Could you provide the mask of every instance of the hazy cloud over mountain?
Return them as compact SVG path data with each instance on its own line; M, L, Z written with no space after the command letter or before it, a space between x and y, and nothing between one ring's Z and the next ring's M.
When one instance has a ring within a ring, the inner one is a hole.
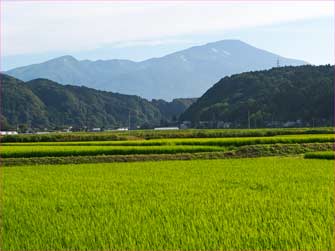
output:
M186 2L144 2L138 3L129 1L125 2L67 2L57 1L41 2L3 1L2 6L1 24L2 28L2 55L4 59L2 64L5 69L38 62L66 54L70 54L82 59L102 59L121 58L135 60L159 56L178 50L212 41L230 38L240 39L259 47L267 49L288 57L301 57L288 48L280 45L282 41L288 43L292 38L292 34L277 29L279 25L291 22L310 22L307 20L316 20L314 28L309 27L309 33L294 37L294 41L305 41L296 50L301 51L318 47L324 49L317 56L310 55L303 59L316 64L330 62L331 47L331 41L322 31L327 29L326 34L333 34L333 2L319 1L249 2ZM265 34L272 34L268 37L257 27L266 27L271 29ZM320 18L328 18L326 22L319 23ZM139 48L143 53L135 53ZM134 50L128 53L126 48ZM281 42L277 43L279 35ZM252 33L252 39L248 33ZM324 41L330 41L327 45ZM319 37L319 41L314 40ZM272 39L275 35L276 40Z

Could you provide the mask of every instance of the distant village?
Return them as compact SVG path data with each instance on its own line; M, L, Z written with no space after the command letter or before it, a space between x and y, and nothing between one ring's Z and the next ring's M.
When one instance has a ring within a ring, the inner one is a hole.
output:
M42 134L53 133L57 132L60 133L83 132L118 132L134 130L174 130L197 129L228 129L243 128L247 129L262 128L255 125L248 124L247 126L243 125L239 123L235 123L222 121L200 121L196 123L192 123L191 121L183 121L177 125L176 123L166 124L156 127L149 127L147 126L143 127L134 125L129 127L108 128L96 127L89 128L85 127L80 128L71 126L67 127L52 129L48 128L40 129L30 128L26 126L17 126L16 130L1 130L0 135L6 135L29 134ZM310 122L304 122L300 120L290 121L283 122L273 121L266 123L265 128L278 128L282 127L286 128L293 127L309 127L328 126L327 121L318 121L318 124L314 121Z

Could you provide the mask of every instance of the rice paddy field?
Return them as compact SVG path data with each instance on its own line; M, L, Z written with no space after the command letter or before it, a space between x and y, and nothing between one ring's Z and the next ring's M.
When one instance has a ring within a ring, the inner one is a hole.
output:
M134 132L129 138L110 140L74 140L27 141L13 140L2 143L0 150L2 159L1 222L1 250L334 250L334 156L333 152L334 136L327 130L305 129L294 134L289 130L286 134L277 129L256 137L255 132L238 132L240 136L229 135L227 131L220 131L225 137L189 137L161 138L159 131L157 137L140 137L140 132ZM190 132L181 131L180 135L190 135ZM214 135L208 129L204 134ZM91 134L90 138L100 138ZM154 135L154 131L145 135Z

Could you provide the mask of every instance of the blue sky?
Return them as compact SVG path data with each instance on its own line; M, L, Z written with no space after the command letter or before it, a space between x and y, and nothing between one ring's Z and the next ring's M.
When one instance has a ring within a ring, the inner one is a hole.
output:
M10 2L2 2L1 39L1 67L3 71L11 68L44 61L56 57L70 54L79 59L107 59L120 58L138 61L153 57L157 57L192 46L225 39L239 39L255 46L287 57L301 59L314 64L334 63L334 30L333 1L302 1L264 2L260 1L236 2L178 2L174 1L164 2L88 2L42 2Z

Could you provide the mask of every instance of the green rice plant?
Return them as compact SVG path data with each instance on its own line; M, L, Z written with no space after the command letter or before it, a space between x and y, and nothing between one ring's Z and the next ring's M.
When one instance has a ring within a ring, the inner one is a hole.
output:
M334 163L330 161L291 157L289 158L268 158L216 160L169 161L155 162L93 164L77 165L57 165L10 167L2 168L3 174L2 235L1 250L334 250Z
M41 157L52 156L56 157L67 156L84 156L107 155L120 155L143 154L165 154L188 153L205 152L224 151L225 149L221 147L213 146L127 146L129 147L123 146L3 146L1 149L1 157L4 158Z
M324 127L322 128L270 128L248 129L190 129L184 130L166 131L140 130L132 131L127 134L142 138L148 139L167 138L204 138L239 137L261 137L281 135L304 134L334 134L334 128L328 127ZM123 132L123 136L127 133Z
M330 134L323 135L302 135L286 136L264 137L253 137L227 138L205 139L185 139L171 140L174 144L179 145L197 145L218 146L241 146L245 145L268 144L277 144L282 143L280 144L309 143L319 143L334 142L334 135Z
M304 156L305 158L310 159L328 159L333 160L335 155L334 152L335 151L325 151L323 152L316 152L306 153Z
M157 146L168 145L170 144L169 140L129 140L127 141L80 141L66 142L68 141L62 142L39 142L7 143L3 143L2 146Z
M3 146L74 146L156 146L179 145L196 145L219 146L240 146L244 145L265 144L271 144L284 143L288 144L299 143L321 143L334 142L334 134L306 134L304 135L290 135L282 136L260 137L247 137L225 138L199 138L171 139L169 138L165 139L143 140L119 141L90 141L68 142L43 142L21 143L2 143Z
M0 136L1 142L49 142L72 141L88 141L109 140L113 140L117 141L120 140L135 139L134 137L127 135L120 135L113 133L83 133L80 132L76 133L59 133L37 134L26 134L10 135Z
M184 153L207 152L233 150L237 147L249 145L278 144L293 144L330 143L334 141L334 135L325 134L323 135L295 135L285 136L263 137L218 138L201 138L179 139L138 140L134 141L113 141L79 142L49 142L27 143L4 143L0 151L3 158L41 157L52 156L57 157L66 156L84 156L107 155L120 155L143 154L165 154Z
M228 149L225 151L211 152L181 153L165 154L138 154L116 155L73 156L51 157L41 157L7 158L3 158L1 164L5 166L32 165L55 164L69 164L92 163L130 162L141 161L153 161L176 160L208 159L239 158L261 157L268 156L279 156L298 155L313 151L327 151L333 149L333 143L306 143L304 144L275 144L245 145L232 150Z

